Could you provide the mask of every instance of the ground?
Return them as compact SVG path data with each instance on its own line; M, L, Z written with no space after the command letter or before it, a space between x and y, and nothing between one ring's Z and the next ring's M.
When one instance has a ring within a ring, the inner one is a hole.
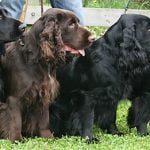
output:
M149 150L150 146L149 142L150 140L150 136L142 137L141 137L137 134L135 129L129 130L127 126L126 121L127 111L130 105L130 101L124 100L119 104L117 114L117 125L120 130L120 131L124 132L125 136L115 136L109 135L94 127L94 133L97 138L100 139L100 143L90 144L86 144L84 139L79 138L75 137L64 137L60 139L43 139L39 138L29 139L25 139L21 142L11 143L10 141L6 140L0 140L0 150Z

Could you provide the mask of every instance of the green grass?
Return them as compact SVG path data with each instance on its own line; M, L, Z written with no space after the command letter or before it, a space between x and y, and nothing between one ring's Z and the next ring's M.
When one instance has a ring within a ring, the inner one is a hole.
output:
M89 31L90 31L98 38L102 36L106 31L108 28L106 27L92 26L88 27L87 27Z
M150 140L150 136L142 137L138 136L135 129L129 130L127 126L126 121L127 111L130 105L130 101L125 100L120 103L118 107L117 116L117 125L120 130L121 131L126 134L123 136L119 136L115 135L115 136L104 133L101 130L94 127L94 133L97 138L101 140L100 141L99 143L90 144L86 144L84 139L79 138L75 137L64 137L60 139L45 139L39 138L29 139L25 139L21 142L13 143L7 140L0 140L0 150L149 150L150 146L149 142Z
M84 3L83 4L84 7L88 7L101 8L114 8L123 9L125 8L128 1L129 0L83 0ZM148 0L142 1L144 2L139 2L136 0L130 0L129 8L132 9L149 9L150 7L150 1Z

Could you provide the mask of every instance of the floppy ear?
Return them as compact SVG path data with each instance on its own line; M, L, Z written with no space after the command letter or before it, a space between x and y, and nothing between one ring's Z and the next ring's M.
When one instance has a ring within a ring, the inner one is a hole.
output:
M127 27L123 30L122 37L122 43L120 45L120 52L119 65L120 69L122 69L125 73L132 74L138 74L142 73L145 68L145 67L148 62L147 56L146 52L142 50L142 47L140 43L137 39L136 32L136 24L135 26L134 24L129 27ZM139 28L138 30L140 30Z
M63 47L63 43L61 35L61 31L59 27L58 22L56 17L51 17L49 20L46 15L45 17L48 19L45 21L44 28L40 36L40 47L42 60L43 59L47 61L55 61L57 63L59 61L64 59Z
M136 27L134 24L129 27L126 27L123 31L123 43L121 45L122 48L130 50L128 49L132 50L131 49L141 50L141 46L139 42L137 41L136 36Z

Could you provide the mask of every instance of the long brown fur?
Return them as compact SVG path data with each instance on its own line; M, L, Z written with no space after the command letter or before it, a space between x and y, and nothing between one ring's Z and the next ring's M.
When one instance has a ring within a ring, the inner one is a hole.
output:
M49 138L53 136L49 129L49 107L53 102L57 95L59 91L59 84L56 78L56 73L55 73L57 65L65 62L65 56L64 45L67 44L74 48L79 49L85 48L91 44L88 38L91 36L91 33L79 25L77 17L69 11L64 11L60 9L49 9L32 27L29 32L24 35L21 42L19 41L10 44L7 49L6 56L3 57L2 62L2 66L5 74L6 80L6 89L7 95L6 104L0 103L0 138L7 138L13 141L18 140L22 138L22 134L26 136L37 136ZM69 24L73 22L74 28ZM81 42L74 42L78 40Z

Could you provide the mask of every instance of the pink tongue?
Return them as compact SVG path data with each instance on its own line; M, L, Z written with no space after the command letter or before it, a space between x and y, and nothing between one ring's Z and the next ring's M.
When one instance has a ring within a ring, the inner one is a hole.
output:
M84 49L82 50L78 50L81 55L84 56L85 56L85 52Z
M85 51L83 50L76 50L66 45L64 47L65 51L68 51L73 54L79 54L83 56L85 56Z

